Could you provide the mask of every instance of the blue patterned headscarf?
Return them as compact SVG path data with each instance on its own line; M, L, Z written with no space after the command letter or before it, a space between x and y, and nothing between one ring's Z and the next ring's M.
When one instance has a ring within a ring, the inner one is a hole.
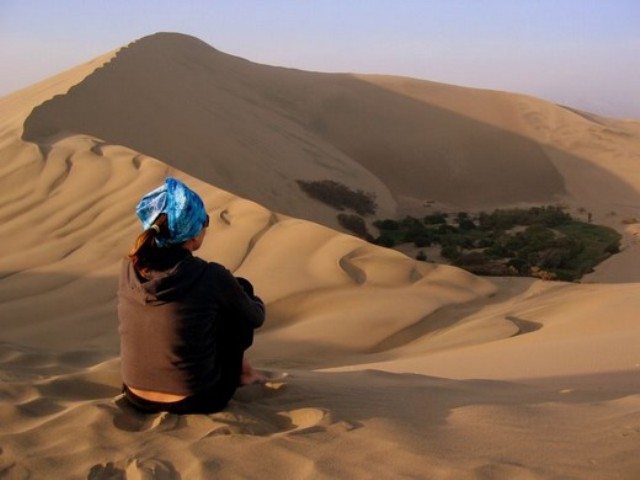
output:
M136 212L143 225L144 230L151 228L160 213L165 213L168 218L169 237L156 236L156 243L160 247L172 244L179 244L196 237L200 232L207 219L207 214L201 198L183 183L173 177L167 177L164 185L146 194L137 205Z

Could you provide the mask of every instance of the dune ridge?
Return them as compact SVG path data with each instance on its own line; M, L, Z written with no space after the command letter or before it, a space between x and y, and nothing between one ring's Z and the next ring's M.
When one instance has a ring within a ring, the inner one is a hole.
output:
M349 75L317 74L258 65L222 53L191 37L162 33L137 41L119 52L111 62L88 77L65 96L52 99L34 110L25 123L24 139L36 140L62 130L93 135L181 165L193 174L230 191L285 213L299 213L291 210L302 194L290 180L331 178L376 194L382 211L394 210L394 198L401 194L417 197L428 191L433 200L454 201L444 185L454 179L462 185L454 200L468 202L547 200L563 193L562 179L536 142L518 134L505 134L504 124L490 125L484 118L476 120L424 99L417 101ZM535 191L516 179L531 176L542 177ZM263 172L266 186L250 180L252 171ZM286 195L274 196L268 188L285 189ZM499 103L499 93L487 99L494 106ZM197 108L183 108L197 102ZM476 97L487 94L473 91Z
M411 478L460 479L635 478L640 472L640 396L637 313L639 300L637 221L620 222L639 215L638 124L597 117L516 94L476 90L395 77L321 74L261 66L219 52L196 39L176 34L159 34L140 40L79 67L0 99L0 326L0 478L139 479L268 478ZM168 174L184 180L202 195L211 217L210 233L200 254L251 280L267 304L268 319L250 352L250 359L270 377L266 385L240 389L225 412L207 416L139 415L121 402L115 291L119 264L139 229L133 208L141 195L160 184ZM490 204L509 206L537 201L561 201L593 212L594 218L625 232L624 251L604 264L581 285L521 278L480 278L453 267L417 261L330 228L336 212L304 196L294 183L299 174L311 179L327 177L376 194L382 215L422 208L426 190L436 206Z
M221 52L192 37L168 32L142 38L119 50L112 59L69 90L37 105L24 123L24 139L47 144L49 135L72 133L89 135L131 148L174 165L214 185L282 213L339 228L335 210L306 196L295 180L333 180L375 195L380 219L408 213L422 215L436 209L479 211L507 205L563 204L577 211L590 211L595 222L613 226L624 233L627 244L632 245L632 236L621 228L620 219L639 217L637 147L640 135L636 122L607 119L522 95L452 86L411 79L373 75L323 74L259 65Z

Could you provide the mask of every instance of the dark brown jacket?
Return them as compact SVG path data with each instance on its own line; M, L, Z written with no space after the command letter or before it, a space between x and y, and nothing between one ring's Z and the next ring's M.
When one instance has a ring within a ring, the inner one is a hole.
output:
M140 389L180 395L192 395L213 386L220 377L220 373L227 351L242 351L252 344L254 330L264 323L265 311L263 302L253 294L251 284L243 279L237 279L222 265L202 260L183 248L171 253L176 256L173 266L165 270L151 272L148 278L142 278L127 259L123 262L118 291L118 310L123 382L129 386Z

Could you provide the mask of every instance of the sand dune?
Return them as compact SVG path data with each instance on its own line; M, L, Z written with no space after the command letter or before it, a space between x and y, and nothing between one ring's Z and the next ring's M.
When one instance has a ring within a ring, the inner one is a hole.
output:
M636 123L605 119L516 94L468 89L403 78L309 73L258 65L221 53L191 37L163 34L149 37L0 100L0 426L0 478L143 479L257 478L630 479L640 475L640 395L638 234L640 179L638 160L640 132ZM267 385L241 388L225 412L207 416L139 415L118 400L120 382L114 291L119 262L139 229L132 209L141 195L161 183L167 174L181 178L202 194L213 224L201 254L250 279L267 303L268 318L251 351L251 360L271 378ZM508 278L480 278L450 266L422 263L329 228L336 212L305 197L294 182L297 178L337 180L377 195L381 214L420 208L425 198L453 208L555 201L592 212L595 219L625 232L624 253L611 258L581 285Z

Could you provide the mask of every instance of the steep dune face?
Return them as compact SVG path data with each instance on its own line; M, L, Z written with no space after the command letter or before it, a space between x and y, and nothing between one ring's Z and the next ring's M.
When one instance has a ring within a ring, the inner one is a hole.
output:
M201 253L202 257L220 262L238 274L250 277L269 306L269 322L263 334L273 337L269 348L259 355L266 361L280 361L283 346L295 335L297 348L327 356L353 351L367 351L383 340L437 309L489 295L495 290L491 283L454 268L424 264L313 223L287 217L208 184L183 172L181 162L170 165L137 151L89 135L31 127L40 134L36 143L22 139L22 125L31 123L29 113L46 99L45 106L74 95L99 75L91 71L107 72L115 60L109 55L83 67L2 99L7 113L0 121L0 164L2 168L2 195L0 199L0 301L3 323L3 341L64 351L77 342L112 356L117 350L117 333L114 322L116 280L120 262L140 228L133 209L140 196L163 182L166 175L178 176L202 194L212 218L211 233ZM121 116L94 112L106 126L118 125ZM402 308L394 308L392 317L381 307L392 303L402 297ZM376 324L377 335L369 337L356 334ZM62 123L67 113L73 118L74 109L56 111ZM345 311L349 311L349 322L344 322ZM83 108L95 105L88 99ZM143 102L136 107L146 109L148 104ZM51 335L61 329L65 335Z
M138 230L132 211L136 200L170 173L189 180L210 200L209 208L221 218L205 255L257 280L271 306L273 331L265 331L274 346L295 337L297 348L322 351L376 352L388 349L440 307L482 297L495 289L491 284L453 269L416 263L405 257L282 215L201 181L213 176L217 187L228 185L288 210L297 209L312 217L329 212L303 197L293 182L296 178L332 178L375 193L389 209L394 203L387 186L401 199L420 195L414 184L435 182L445 198L462 204L474 193L496 202L494 192L523 201L560 192L565 182L575 194L581 187L605 204L620 194L630 203L640 179L633 169L635 134L627 125L551 106L529 98L389 77L316 74L256 65L221 53L194 38L173 34L160 34L140 40L129 47L0 100L6 114L1 123L2 195L0 203L0 240L5 247L0 264L4 282L4 311L16 320L54 311L65 322L83 321L86 307L106 322L112 316L114 279L120 259ZM486 152L486 143L520 152L522 162L505 163L506 156L478 161ZM436 150L449 141L452 154L440 163L414 155L420 148ZM490 339L513 335L513 323L500 318L489 321ZM32 337L49 341L47 331L17 323L14 338L22 338L26 327ZM398 162L375 157L375 150L397 145ZM596 193L585 187L626 174L627 188L612 181ZM371 322L381 322L376 334L359 339L356 332ZM90 292L96 285L107 286L96 306ZM94 334L114 334L99 321ZM385 185L371 172L388 172ZM569 152L572 146L581 149L582 160ZM342 324L345 305L352 321ZM605 153L613 151L612 161L604 166ZM386 304L403 305L388 314ZM168 164L148 155L156 151ZM591 176L581 173L584 165L591 169ZM199 181L184 171L202 174ZM87 295L73 296L79 287ZM122 145L139 145L139 151ZM33 297L43 300L30 306ZM587 139L585 131L598 134Z
M428 198L460 204L477 200L497 202L548 200L564 195L610 220L638 213L637 125L594 118L532 99L395 78L322 75L260 66L219 53L194 39L178 35L157 35L0 100L0 447L0 476L12 478L274 478L285 476L370 478L372 470L387 478L635 478L638 468L639 282L625 285L569 284L520 278L484 279L452 267L423 263L320 225L282 214L299 211L316 221L336 214L301 195L293 180L331 178L377 194L379 203L391 212L397 203ZM267 319L248 355L270 377L267 385L242 388L225 411L214 415L139 415L117 399L120 387L115 291L120 262L140 228L133 209L141 195L162 183L166 175L179 177L202 195L212 220L201 255L251 280L267 304ZM610 278L635 265L627 256L623 264L609 264ZM221 186L265 202L264 206L225 190ZM605 216L611 206L619 209L616 217ZM637 239L638 225L628 226Z
M213 184L287 214L323 220L328 215L308 200L295 183L296 179L332 179L377 195L381 216L394 211L398 199L406 197L435 200L456 205L483 205L500 203L553 201L565 193L563 178L538 142L507 127L513 116L508 98L501 94L426 83L416 86L428 95L408 95L403 88L393 90L368 78L342 74L320 74L259 65L222 53L196 39L179 34L158 34L142 39L121 50L115 59L65 94L37 107L25 123L25 140L40 141L55 133L85 133L112 143L121 144L173 164ZM449 97L481 98L482 108L490 113L476 118L428 98L432 90Z
M421 196L417 185L435 184L429 191L442 191L442 199L462 203L483 192L488 202L509 197L521 201L557 195L565 184L573 196L604 204L618 198L633 215L640 178L635 166L637 131L627 124L564 109L526 97L454 87L401 78L318 74L256 65L221 53L194 38L175 34L158 34L16 94L0 99L5 114L1 124L2 185L0 239L5 247L0 265L4 280L4 310L17 319L54 311L71 323L84 319L84 307L106 320L112 315L113 295L109 287L96 306L90 294L72 298L78 287L88 293L96 285L113 285L118 263L138 229L132 212L136 199L172 173L194 182L210 200L209 208L221 218L205 255L257 280L271 306L273 345L294 337L302 350L319 345L327 351L374 352L388 349L440 307L484 296L493 290L490 284L454 270L416 263L402 256L282 215L268 204L320 216L330 209L313 205L295 186L295 178L332 178L378 194L379 202L391 210L396 200ZM209 178L266 202L266 209L201 181ZM490 320L490 338L513 335L513 322ZM376 335L358 339L356 332L365 324L381 322ZM433 152L448 144L450 156L420 156L416 152ZM507 149L493 159L486 157L488 145ZM376 155L395 145L398 161ZM347 326L341 322L345 305L352 320ZM519 153L519 162L507 162L507 152ZM402 308L386 313L386 304L402 304ZM26 326L16 322L16 339ZM29 307L32 297L43 298L36 306ZM59 303L59 293L71 301ZM155 152L165 163L148 155ZM138 145L138 151L122 145ZM201 180L188 175L193 170ZM40 338L37 327L32 338Z
M42 89L23 125L23 139L42 148L67 135L83 134L157 158L203 180L277 212L337 227L336 210L306 196L295 180L333 180L376 196L378 219L409 213L420 217L434 208L478 210L532 203L562 203L580 211L590 211L593 221L623 230L622 220L640 218L640 133L635 123L605 119L520 95L464 88L399 77L316 73L259 65L218 51L199 40L185 35L164 33L145 37L124 48L94 71L72 75L76 84L47 97ZM623 255L638 266L636 238L626 231ZM599 279L616 279L609 274Z
M296 183L296 179L317 180L330 178L374 194L382 212L391 213L395 202L382 182L334 146L308 131L283 99L293 80L303 77L303 88L313 89L313 75L260 66L219 52L195 38L174 34L158 34L138 41L121 50L110 63L97 70L65 95L54 98L34 110L25 123L24 139L42 144L51 136L79 133L91 135L110 143L123 145L176 166L213 184L287 214L335 222L335 212L309 200Z

